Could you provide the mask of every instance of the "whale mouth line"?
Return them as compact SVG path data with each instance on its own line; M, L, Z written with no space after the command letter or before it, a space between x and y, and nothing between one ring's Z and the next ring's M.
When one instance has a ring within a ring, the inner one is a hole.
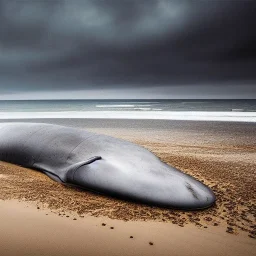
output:
M191 183L190 185L187 181L186 183L186 187L188 190L192 195L195 199L199 200L198 195L197 193L191 185Z

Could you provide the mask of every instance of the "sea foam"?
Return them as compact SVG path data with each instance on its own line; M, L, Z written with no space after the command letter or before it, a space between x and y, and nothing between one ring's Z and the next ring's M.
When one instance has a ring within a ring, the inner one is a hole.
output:
M224 112L190 111L62 111L60 112L0 112L0 119L32 119L55 118L68 118L109 119L141 119L176 120L184 120L207 121L219 121L242 122L256 122L256 112L233 112L235 111Z

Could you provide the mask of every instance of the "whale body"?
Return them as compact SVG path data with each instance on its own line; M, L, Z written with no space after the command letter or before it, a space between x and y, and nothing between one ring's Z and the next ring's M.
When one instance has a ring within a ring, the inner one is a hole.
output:
M215 202L215 196L211 189L194 178L184 173L179 170L164 163L152 153L144 148L135 144L119 139L105 135L97 134L81 129L49 124L33 123L2 123L0 126L0 160L43 172L51 178L64 184L76 186L100 193L125 199L137 201L143 203L165 207L191 210L207 208Z

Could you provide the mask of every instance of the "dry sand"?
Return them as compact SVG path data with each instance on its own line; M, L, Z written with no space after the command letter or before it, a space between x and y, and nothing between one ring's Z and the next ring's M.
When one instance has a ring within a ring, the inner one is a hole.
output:
M61 252L63 256L66 249L75 256L84 253L91 255L121 255L123 250L129 255L140 255L144 254L165 255L255 255L256 245L256 141L255 134L256 128L252 127L245 132L242 126L234 124L231 128L227 125L225 130L220 124L212 130L202 126L189 126L185 129L173 127L167 129L99 128L95 127L88 130L107 134L135 142L152 151L164 161L197 178L213 189L217 197L216 205L204 211L188 212L153 207L127 202L64 186L53 181L41 173L4 163L0 163L0 200L18 200L23 203L16 203L0 202L0 222L5 224L0 227L0 248L5 248L2 255L9 255L17 249L16 255L28 255L27 250L36 251L40 247L40 253L35 255L55 255ZM29 208L24 208L24 202L34 202ZM56 242L53 246L53 241L49 242L51 234ZM37 241L36 245L29 243L30 239ZM25 247L21 245L22 241L28 242ZM128 236L135 236L136 240ZM101 226L102 222L108 225ZM115 229L110 229L111 224ZM151 240L153 245L148 245ZM11 244L17 246L12 248Z
M21 255L32 256L47 256L62 255L60 256L93 255L97 256L106 255L112 256L119 255L145 255L174 256L191 255L228 256L255 255L256 244L244 236L232 236L222 231L221 227L217 227L213 230L199 230L189 224L185 229L169 223L147 221L126 222L119 220L113 220L106 217L94 217L88 216L74 220L74 217L62 218L48 210L36 209L33 204L21 203L14 201L0 201L0 217L1 221L0 238L0 248L1 256L17 256Z

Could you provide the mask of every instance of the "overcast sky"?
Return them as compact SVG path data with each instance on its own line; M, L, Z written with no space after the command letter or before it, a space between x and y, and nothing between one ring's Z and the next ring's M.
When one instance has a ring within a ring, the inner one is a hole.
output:
M0 99L79 98L256 98L256 1L250 0L114 0L0 0Z

